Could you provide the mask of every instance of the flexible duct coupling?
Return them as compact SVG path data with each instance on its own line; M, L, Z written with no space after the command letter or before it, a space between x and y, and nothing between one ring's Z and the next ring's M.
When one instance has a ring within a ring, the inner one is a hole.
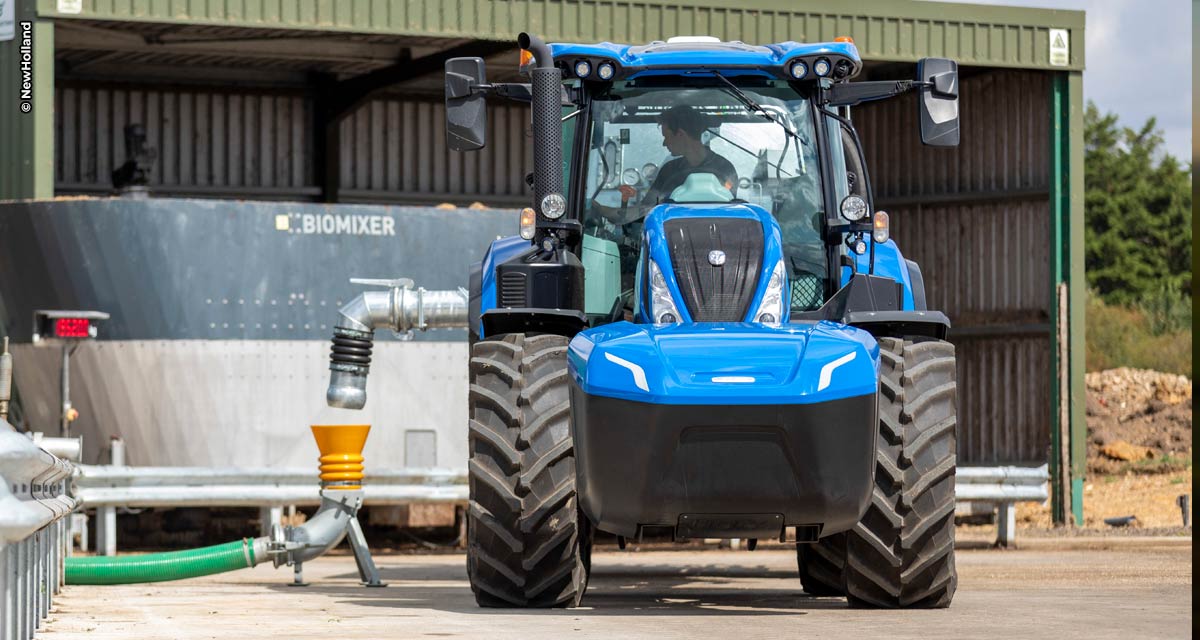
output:
M373 332L356 330L343 327L335 327L330 356L330 382L327 392L327 404L333 407L355 409L361 409L366 403L366 386L373 344Z
M345 490L356 490L361 488L364 466L362 452L370 429L370 425L312 425L311 428L320 453L319 461L320 465L319 470L322 489Z

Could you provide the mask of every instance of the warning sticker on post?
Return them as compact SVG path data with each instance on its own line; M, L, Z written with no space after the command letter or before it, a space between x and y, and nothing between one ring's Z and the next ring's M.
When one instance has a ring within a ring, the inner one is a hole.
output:
M1052 66L1069 66L1070 60L1069 31L1065 29L1049 29L1049 64Z

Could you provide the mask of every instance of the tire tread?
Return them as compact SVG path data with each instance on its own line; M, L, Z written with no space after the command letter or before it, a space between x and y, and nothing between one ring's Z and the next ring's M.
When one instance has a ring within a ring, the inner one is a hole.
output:
M848 532L843 583L851 607L879 608L938 608L950 606L957 584L954 556L954 500L956 397L954 346L946 342L927 338L880 338L880 400L875 485L871 502L863 519Z
M479 606L524 608L578 606L586 586L590 562L590 525L577 509L573 444L569 430L570 410L566 357L567 341L563 336L510 334L480 340L473 345L470 362L469 483L467 566L469 579Z

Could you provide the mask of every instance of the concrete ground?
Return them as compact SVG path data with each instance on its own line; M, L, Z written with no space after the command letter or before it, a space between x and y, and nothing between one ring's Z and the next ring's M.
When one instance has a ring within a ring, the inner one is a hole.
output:
M404 638L439 637L537 640L566 638L919 638L923 640L942 638L1191 638L1191 539L1094 540L1081 544L1040 541L1015 551L968 549L958 551L959 588L951 609L932 611L873 611L848 609L841 598L807 598L798 587L794 553L779 547L749 551L598 551L584 606L575 610L521 611L477 609L468 585L462 554L393 556L378 558L388 588L370 589L359 586L351 556L330 556L305 566L309 588L289 587L290 570L265 567L181 582L107 587L70 585L58 599L39 639L114 638Z

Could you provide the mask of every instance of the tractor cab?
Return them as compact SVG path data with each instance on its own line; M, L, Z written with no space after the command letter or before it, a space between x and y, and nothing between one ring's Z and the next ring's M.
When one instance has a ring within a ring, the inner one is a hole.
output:
M861 270L873 276L877 252L894 272L899 254L876 232L882 221L872 214L870 185L858 138L849 117L849 106L921 89L920 120L923 141L936 145L957 145L957 70L953 62L934 58L922 61L919 72L925 81L850 83L863 65L853 42L753 45L698 36L640 45L528 43L521 70L533 80L529 85L487 84L481 59L455 59L447 63L447 136L451 148L471 151L487 142L483 100L489 94L532 102L535 141L534 206L521 213L521 243L498 247L481 264L480 285L480 321L473 337L533 322L571 332L620 320L654 324L693 322L783 322L816 314ZM903 266L901 302L890 311L913 306L912 275Z
M598 246L602 252L619 254L620 282L588 277L586 284L605 289L595 302L607 301L606 307L587 310L591 313L608 311L617 295L624 307L646 322L710 319L696 299L675 311L660 310L657 314L635 292L639 265L650 265L641 253L648 229L655 238L665 232L664 224L683 232L684 227L708 234L713 219L739 214L711 229L711 234L742 238L737 245L755 255L724 255L725 273L749 266L765 248L765 238L779 231L788 280L804 288L791 297L805 311L821 305L828 273L826 250L820 233L824 211L818 141L811 101L783 80L735 76L723 78L712 76L661 75L624 80L602 87L589 101L588 132L580 138L586 145L578 204L584 227L584 250ZM745 320L746 310L730 300L736 308L712 317L736 321ZM682 215L702 211L708 212L700 222L667 222ZM771 114L768 118L742 102L743 96ZM753 293L756 278L750 278L741 294ZM707 265L713 246L698 257ZM759 224L758 214L768 214L766 229ZM781 321L785 316L775 310L769 321ZM739 283L748 279L732 273ZM674 263L688 261L682 255Z

